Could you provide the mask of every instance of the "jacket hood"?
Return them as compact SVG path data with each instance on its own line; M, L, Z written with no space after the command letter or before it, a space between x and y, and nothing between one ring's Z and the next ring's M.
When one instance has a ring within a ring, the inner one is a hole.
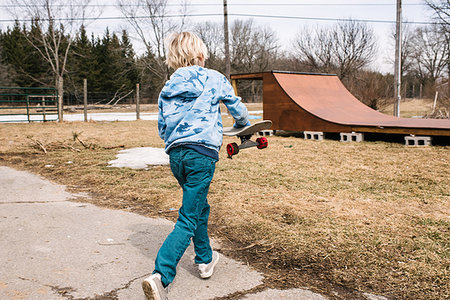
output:
M204 91L205 84L207 77L207 73L205 69L201 67L197 66L186 67L177 69L172 75L161 91L161 97L167 98L178 97L187 97L185 98L197 97Z

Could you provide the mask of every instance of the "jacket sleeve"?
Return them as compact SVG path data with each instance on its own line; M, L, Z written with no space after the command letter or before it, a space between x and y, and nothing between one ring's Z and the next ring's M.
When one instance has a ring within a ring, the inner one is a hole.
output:
M159 110L158 117L158 132L161 139L165 140L166 124L163 114L163 107L161 102L159 99L158 108L158 112Z
M245 126L248 122L248 111L245 105L241 102L241 98L235 95L234 90L232 86L226 78L224 77L222 88L222 97L221 99L228 109L228 110L239 126Z

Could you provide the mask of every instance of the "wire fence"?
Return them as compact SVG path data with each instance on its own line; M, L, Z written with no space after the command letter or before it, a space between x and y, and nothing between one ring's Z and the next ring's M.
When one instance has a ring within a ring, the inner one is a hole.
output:
M26 87L28 88L18 87L0 87L0 122L25 122L42 121L42 122L58 120L58 94L56 89L43 87L44 88Z

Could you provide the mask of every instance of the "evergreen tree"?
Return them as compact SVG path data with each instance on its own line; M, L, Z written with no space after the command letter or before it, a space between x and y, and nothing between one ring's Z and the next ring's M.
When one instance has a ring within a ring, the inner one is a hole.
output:
M8 30L1 35L2 63L14 70L10 79L15 85L24 87L31 86L37 86L48 85L51 77L48 75L49 69L45 62L37 53L37 50L26 40L33 37L39 29L32 25L31 29L28 31L25 26L21 27L20 23L17 20L11 30L8 26Z
M15 75L10 67L4 62L3 47L3 38L4 34L0 30L0 86L12 86L13 84L12 80Z
M139 82L139 74L136 63L135 56L136 56L128 35L127 31L123 29L122 34L121 45L122 53L122 57L124 68L126 71L126 77L129 82L128 87L133 89L134 84Z
M77 33L73 43L73 50L70 54L68 62L68 85L67 90L70 95L70 98L75 98L78 104L83 102L83 79L87 79L89 83L94 78L93 73L94 58L92 53L93 47L91 40L88 38L85 27L82 25Z

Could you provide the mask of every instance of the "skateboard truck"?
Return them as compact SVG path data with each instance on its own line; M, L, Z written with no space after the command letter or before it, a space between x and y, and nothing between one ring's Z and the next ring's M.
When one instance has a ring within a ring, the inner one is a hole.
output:
M258 149L262 149L267 147L268 146L268 142L267 138L263 137L258 138L257 137L256 142L251 140L250 137L251 139L252 134L248 135L242 136L237 136L241 139L241 144L239 145L236 143L232 143L228 144L226 148L227 150L228 158L232 159L232 156L238 154L239 150L257 146Z
M228 127L224 128L223 135L228 136L238 136L241 142L240 145L233 143L227 144L226 148L228 156L231 159L234 155L238 154L240 150L252 147L256 147L259 149L267 148L268 144L267 138L263 137L256 138L256 141L251 140L251 137L256 133L262 130L269 129L272 125L272 121L268 120L264 120L254 124L240 128L232 127Z

